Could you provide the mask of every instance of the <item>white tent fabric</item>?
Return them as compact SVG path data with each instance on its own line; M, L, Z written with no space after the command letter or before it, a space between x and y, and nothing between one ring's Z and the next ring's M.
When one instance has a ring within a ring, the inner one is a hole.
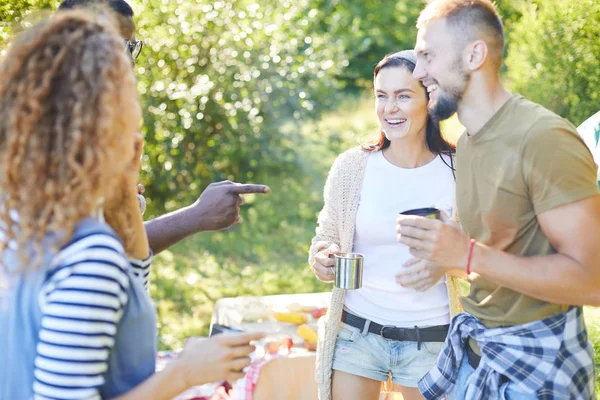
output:
M589 118L576 128L582 138L586 144L590 149L593 155L595 161L597 165L600 165L600 111L599 111ZM599 169L597 177L598 182L600 187L600 169Z

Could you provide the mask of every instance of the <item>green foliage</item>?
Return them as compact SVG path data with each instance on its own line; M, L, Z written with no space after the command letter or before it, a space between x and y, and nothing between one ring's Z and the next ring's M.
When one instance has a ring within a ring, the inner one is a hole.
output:
M528 98L549 108L577 125L597 111L600 103L600 78L597 59L600 49L600 2L593 0L584 0L573 2L558 0L544 0L526 8L521 19L513 27L510 33L511 45L507 61L509 82L511 89L522 94Z
M501 17L505 32L509 32L512 31L514 24L518 23L521 18L523 14L522 9L530 2L527 0L497 0L494 2L496 5L499 13ZM505 38L509 40L511 38Z
M4 23L23 20L22 19L33 10L37 10L51 8L57 6L57 1L49 0L24 0L18 1L0 0L0 23Z
M288 121L301 122L332 106L339 95L334 77L348 64L342 46L330 41L326 33L314 30L314 21L319 12L309 1L294 2L273 0L257 3L246 1L215 2L206 0L163 2L157 7L149 0L138 6L138 35L144 39L146 46L136 68L140 77L139 87L146 110L144 117L147 142L143 178L149 190L151 212L170 210L195 199L202 188L212 181L227 179L257 182L259 173L263 176L288 176L299 168L301 161L291 139L279 129ZM280 190L294 190L284 178Z
M415 23L423 4L422 0L387 1L383 2L370 0L361 1L319 0L316 5L319 10L319 23L316 28L321 31L327 32L335 43L341 43L349 61L349 67L344 69L337 77L344 85L346 92L370 90L374 67L385 54L415 47L416 34Z
M8 0L0 0L0 56L2 53L2 49L5 42L10 39L14 31L18 31L22 28L29 26L31 23L27 19L33 14L32 22L40 18L48 13L52 9L58 6L58 2L54 0L20 0L16 1Z
M586 323L588 330L589 338L594 348L595 361L596 369L596 393L600 393L600 308L585 307L584 310L584 315Z
M369 138L371 133L376 132L376 122L372 108L372 98L359 100L349 100L340 105L345 111L325 114L320 121L310 122L300 127L295 124L287 124L280 129L292 146L300 149L302 162L293 176L265 176L265 182L272 186L273 194L246 196L247 201L242 210L244 222L224 232L205 233L194 236L158 256L154 261L151 294L156 301L159 314L160 346L164 349L180 347L187 336L206 334L215 301L222 297L246 295L261 295L285 293L304 293L330 290L330 285L317 281L308 267L307 256L310 241L314 234L316 215L322 204L322 191L327 171L337 154Z
M269 183L276 181L278 189L294 198L312 180L310 175L297 174L305 168L304 156L298 151L306 143L281 127L291 124L302 124L336 105L343 93L339 90L370 86L373 66L385 53L412 46L415 33L413 27L421 2L392 2L385 8L378 2L299 1L295 2L271 0L257 4L251 1L212 2L207 0L164 2L157 8L151 0L143 0L137 6L138 34L147 44L137 68L140 78L140 89L147 111L144 116L147 141L143 178L150 198L149 212L155 214L176 208L193 200L208 183L223 179Z

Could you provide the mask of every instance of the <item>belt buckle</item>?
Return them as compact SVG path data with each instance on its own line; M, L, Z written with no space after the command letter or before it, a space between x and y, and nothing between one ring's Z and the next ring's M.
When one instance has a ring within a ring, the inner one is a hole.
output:
M390 325L384 325L383 327L382 325L380 332L380 336L385 339L389 339L385 337L384 332L386 328L388 329L392 329L397 327Z

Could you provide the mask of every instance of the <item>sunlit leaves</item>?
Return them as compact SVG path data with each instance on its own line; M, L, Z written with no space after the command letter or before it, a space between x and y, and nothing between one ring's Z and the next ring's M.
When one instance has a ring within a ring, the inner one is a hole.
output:
M316 32L312 20L318 14L310 8L310 2L248 1L213 2L209 1L164 2L158 7L154 7L155 1L135 2L139 36L146 44L144 55L139 60L140 85L147 111L145 116L146 132L158 142L147 147L150 165L145 165L145 176L152 200L151 210L161 210L167 198L173 199L171 188L176 181L178 202L189 202L199 194L186 190L193 182L203 186L215 180L231 177L238 179L256 175L256 169L267 166L247 163L244 158L257 159L276 151L279 142L277 127L283 120L309 118L335 103L336 77L347 62L343 47L330 44L326 32ZM168 171L157 162L159 158L171 161L177 167ZM168 132L183 132L183 139ZM179 174L183 170L194 171L186 176ZM180 150L175 154L166 150L175 147Z
M507 61L509 81L512 89L558 113L577 125L597 111L600 106L600 76L598 72L598 56L600 49L600 3L593 0L583 0L575 2L565 2L558 0L546 0L536 5L531 5L525 9L521 20L514 25L510 33L511 45Z

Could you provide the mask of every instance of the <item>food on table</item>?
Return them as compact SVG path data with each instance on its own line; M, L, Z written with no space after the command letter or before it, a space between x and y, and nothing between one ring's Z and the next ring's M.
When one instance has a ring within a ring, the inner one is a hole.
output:
M286 322L298 325L302 324L307 322L307 317L305 313L299 312L275 312L275 319L280 322Z
M226 303L220 311L229 317L229 325L237 325L246 322L258 322L263 320L267 320L271 317L273 309L271 304L267 303L261 298L249 296L243 296L236 298L230 303Z
M317 349L317 343L307 342L305 340L304 345L304 346L307 350L312 351L316 351Z
M242 321L247 322L252 322L264 320L270 318L271 310L267 308L263 308L261 309L248 309L244 311L241 315Z
M289 312L304 312L308 313L312 312L313 306L308 306L302 305L298 303L292 303L285 308Z
M265 344L265 349L267 354L271 354L272 355L277 354L279 353L280 343L277 341L273 339L269 339Z
M318 339L317 332L307 324L303 324L298 327L297 331L297 335L304 339L305 342L316 343Z
M322 307L320 308L316 307L311 310L311 314L314 319L318 319L323 316L326 315L328 308L326 307Z
M264 354L274 355L278 354L283 355L288 355L293 345L293 341L291 337L287 336L282 336L278 338L273 337L264 339L262 342L262 346L264 350Z
M289 352L293 346L293 342L292 338L288 336L283 336L285 337L282 337L280 342L282 347L285 348L287 348L288 353Z

